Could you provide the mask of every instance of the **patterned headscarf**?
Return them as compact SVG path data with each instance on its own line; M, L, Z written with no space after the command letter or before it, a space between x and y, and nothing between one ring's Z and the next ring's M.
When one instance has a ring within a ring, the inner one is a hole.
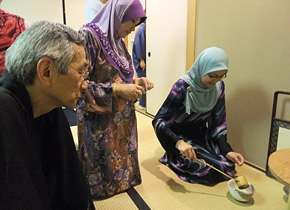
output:
M105 53L106 57L112 66L119 71L121 77L127 82L132 81L134 73L132 65L132 61L130 56L127 50L124 42L122 38L118 36L117 32L122 23L134 19L141 18L141 20L138 24L142 23L146 18L142 5L139 0L109 0L103 7L92 21L83 27L90 28L94 33L97 37L104 53Z
M209 88L202 84L202 77L209 73L222 70L228 70L228 58L224 50L216 47L211 47L202 51L189 71L184 75L181 78L189 85L187 89L186 96L184 103L186 111L189 115L193 112L199 113L203 113L211 110L215 105L218 99L219 95L219 88L220 82L216 83L213 87Z

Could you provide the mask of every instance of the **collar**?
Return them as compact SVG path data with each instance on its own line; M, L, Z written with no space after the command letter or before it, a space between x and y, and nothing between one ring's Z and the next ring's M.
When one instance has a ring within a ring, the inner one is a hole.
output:
M7 90L12 93L15 97L25 108L28 112L30 114L33 116L32 106L28 92L23 84L17 81L15 76L6 70L2 73L0 80L0 87L1 87Z

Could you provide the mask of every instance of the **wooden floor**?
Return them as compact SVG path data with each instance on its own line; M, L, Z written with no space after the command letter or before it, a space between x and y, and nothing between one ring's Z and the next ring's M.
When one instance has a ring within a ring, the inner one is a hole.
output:
M241 167L237 167L238 176L244 175L248 181L252 183L256 190L252 199L248 202L244 203L234 200L228 192L227 182L223 182L213 187L210 187L197 184L192 184L181 181L174 173L165 166L158 162L158 158L162 156L164 152L155 135L151 122L152 120L150 116L146 116L143 112L136 112L138 123L139 149L139 163L141 168L142 184L134 188L141 197L142 201L146 203L147 207L136 207L136 200L132 199L127 193L120 194L108 199L94 202L96 209L101 210L124 210L145 209L160 210L210 210L238 210L242 209L251 210L281 210L286 209L285 195L283 191L283 185L273 179L268 177L260 170L245 164ZM76 127L71 127L74 134L76 134Z

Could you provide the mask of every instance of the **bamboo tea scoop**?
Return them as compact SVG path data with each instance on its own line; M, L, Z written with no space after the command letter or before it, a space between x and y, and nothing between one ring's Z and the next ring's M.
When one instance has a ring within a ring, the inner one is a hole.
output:
M239 176L236 178L234 178L226 174L218 169L207 163L206 162L199 159L195 159L198 161L205 164L213 169L217 171L225 176L226 176L231 179L233 179L236 183L239 189L245 189L249 187L249 186L248 182L244 176Z

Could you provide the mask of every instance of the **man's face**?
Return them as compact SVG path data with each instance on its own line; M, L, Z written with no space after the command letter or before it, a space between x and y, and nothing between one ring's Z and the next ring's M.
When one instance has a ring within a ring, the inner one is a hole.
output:
M74 58L70 63L68 66L68 73L67 75L57 74L57 75L54 82L55 99L57 100L58 105L67 107L71 109L75 108L77 102L82 96L82 92L86 90L87 86L86 82L84 80L84 75L87 71L88 67L88 62L87 64L84 48L85 47L81 46L75 45L74 49L76 53Z

